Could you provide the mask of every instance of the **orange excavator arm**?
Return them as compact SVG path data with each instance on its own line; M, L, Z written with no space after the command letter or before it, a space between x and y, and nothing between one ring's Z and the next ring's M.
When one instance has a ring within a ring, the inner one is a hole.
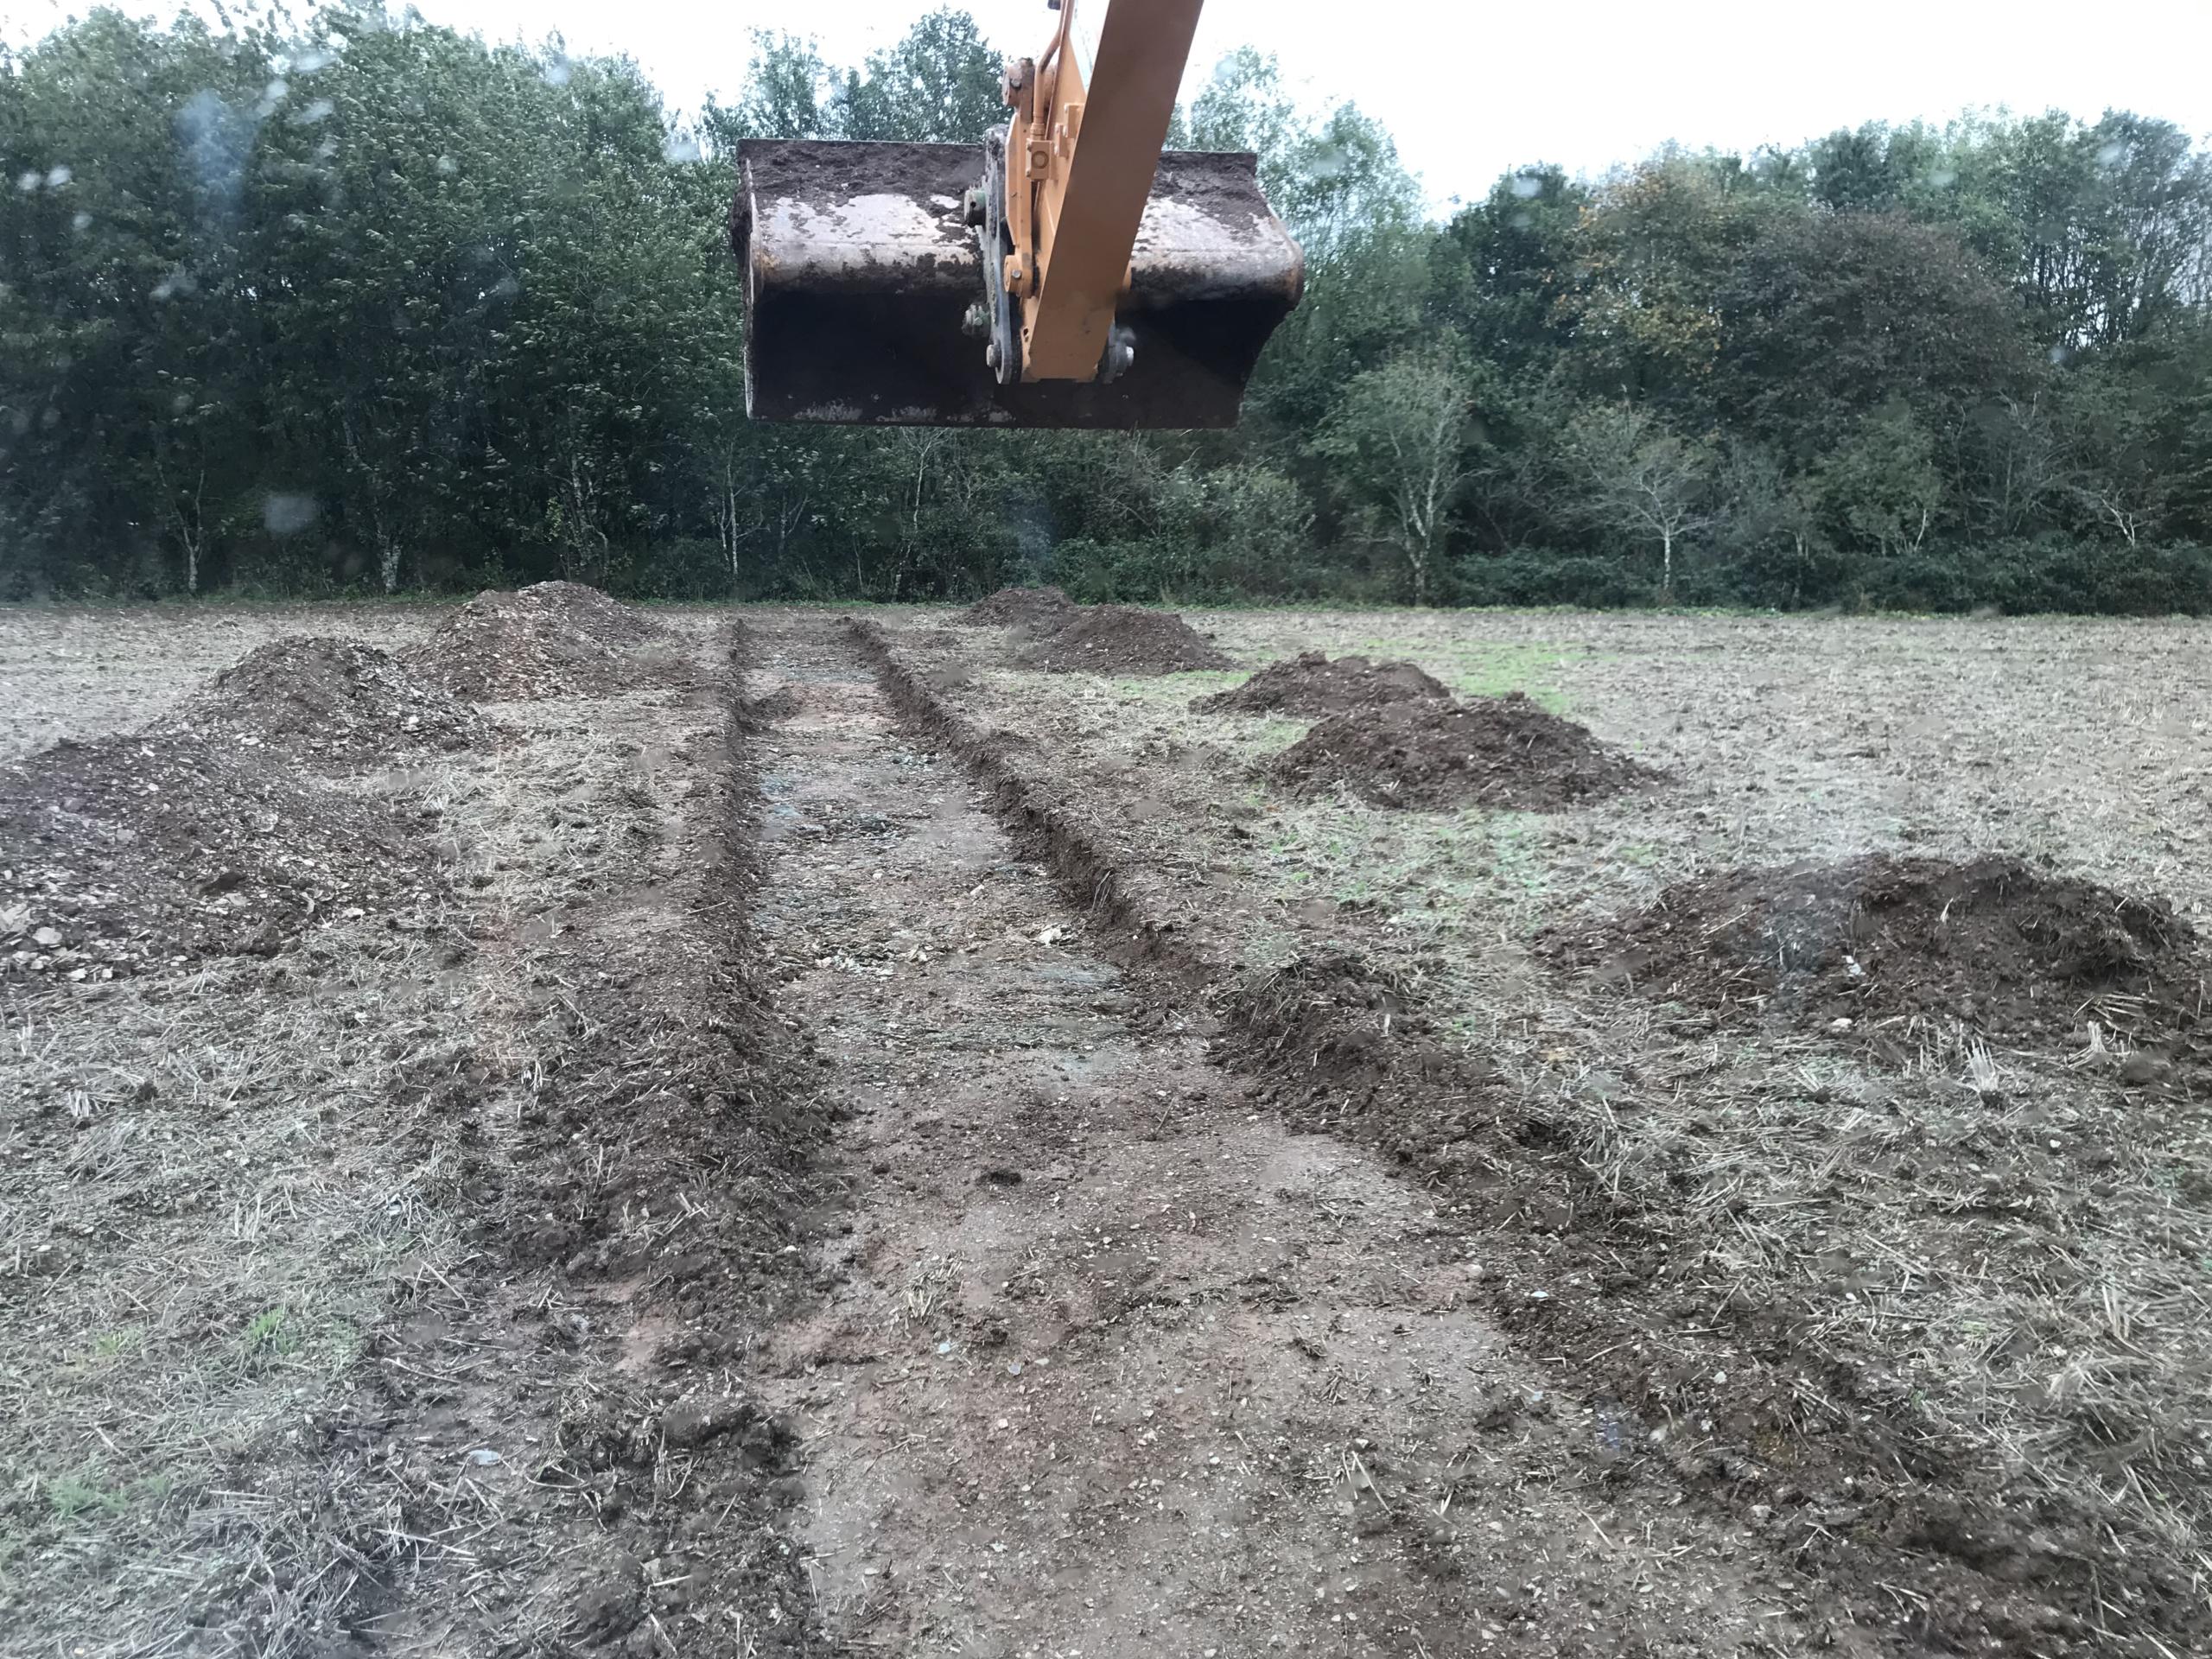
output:
M1260 348L1302 292L1303 257L1262 195L1252 155L1162 151L1202 0L1107 0L1096 52L1084 63L1074 29L1075 0L1060 0L1058 30L1044 54L1008 64L1003 87L1011 118L981 146L745 140L738 147L743 181L733 213L733 243L747 274L747 406L756 418L855 423L1192 428L1233 425Z
M1109 0L1096 59L1086 79L1071 39L1075 0L1063 0L1058 31L1042 61L1024 59L1009 67L1004 95L1013 114L1006 145L1007 217L1015 251L1004 257L1003 280L1021 309L1022 377L1025 380L1090 380L1100 372L1122 295L1130 287L1130 258L1167 133L1203 0ZM1109 373L1118 373L1127 362L1105 362Z

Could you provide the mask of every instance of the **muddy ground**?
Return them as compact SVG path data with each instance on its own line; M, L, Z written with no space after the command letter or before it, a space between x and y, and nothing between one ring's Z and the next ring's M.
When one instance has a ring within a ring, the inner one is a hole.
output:
M1234 670L1103 673L1038 658L1035 631L937 612L655 611L650 630L554 594L448 625L445 609L38 613L0 616L9 836L15 908L131 856L163 949L62 961L86 914L0 916L27 943L0 982L0 1649L10 1653L2182 1655L2212 1644L2202 1398L2211 1196L2201 1016L2211 636L2196 626L1220 613L1187 619ZM1631 789L1448 804L1300 789L1278 763L1324 715L1192 705L1310 650L1417 664L1490 729L1580 728L1640 768ZM291 648L304 679L215 673L291 634L350 637L391 655ZM168 824L243 824L213 879L158 854ZM202 811L153 815L126 782L150 756Z

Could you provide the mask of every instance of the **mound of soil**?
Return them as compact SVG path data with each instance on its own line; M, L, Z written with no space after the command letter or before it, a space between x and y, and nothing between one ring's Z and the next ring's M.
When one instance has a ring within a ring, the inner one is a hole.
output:
M961 613L960 620L971 624L1025 626L1040 632L1049 631L1071 619L1079 608L1057 587L1033 588L1007 587L976 602Z
M2130 1001L2100 1004L2107 1022L2127 1024L2129 1014L2192 1020L2204 969L2193 929L2163 900L2136 899L1997 855L1964 863L1881 853L1838 863L1739 870L1672 886L1650 909L1586 935L1555 933L1545 942L1553 954L1629 983L1643 995L1716 1010L1769 1007L1817 1027L1911 1014L1957 1018L1997 1035L2064 1037L2089 1016L2083 1004L2115 995Z
M511 592L486 590L459 607L429 639L400 653L404 662L454 696L473 702L523 701L550 697L601 695L639 684L664 683L675 677L670 664L651 662L632 649L664 639L667 630L640 613L582 584L556 581Z
M0 770L0 965L13 974L103 980L205 955L271 954L314 919L411 907L438 885L425 836L412 833L391 804L299 773L246 750L222 748L186 732L62 743Z
M347 765L365 765L405 754L463 750L488 742L493 728L475 709L416 677L385 652L354 641L321 637L289 636L258 647L191 699L158 728L219 736L248 747L262 746Z
M1414 664L1403 661L1376 663L1359 654L1329 659L1323 652L1309 652L1261 670L1240 686L1192 701L1192 709L1201 712L1286 713L1318 715L1340 713L1372 705L1421 700L1449 700L1449 690Z
M1434 809L1475 804L1546 810L1618 793L1657 779L1657 773L1518 693L1460 702L1421 699L1366 707L1325 719L1269 764L1267 774L1300 794L1321 795L1345 787L1376 805Z
M1122 607L1080 607L1065 625L1023 649L1019 658L1026 665L1053 671L1133 675L1234 668L1236 664L1177 615Z

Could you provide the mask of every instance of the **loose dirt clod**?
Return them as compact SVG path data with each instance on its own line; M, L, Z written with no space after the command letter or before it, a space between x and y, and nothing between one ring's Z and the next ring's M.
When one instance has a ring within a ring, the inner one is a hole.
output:
M1270 664L1237 687L1192 701L1193 711L1328 715L1376 704L1429 699L1449 700L1449 690L1410 662L1373 662L1360 654L1331 659L1321 651L1304 652L1290 660Z
M185 732L61 743L0 771L0 958L11 973L94 981L140 972L181 957L271 953L313 920L416 906L440 885L424 837L410 834L391 804L270 765L248 752L218 747Z
M1043 632L1070 620L1079 609L1058 587L1007 587L976 602L961 613L960 620L969 624L1020 626Z
M1547 712L1521 692L1456 703L1420 699L1367 708L1324 719L1270 764L1268 774L1304 795L1325 795L1344 786L1376 805L1429 809L1480 804L1544 810L1614 794L1656 779L1660 775L1592 736L1586 728Z
M388 653L355 641L327 637L289 636L258 647L221 673L156 729L191 733L347 765L372 764L410 753L460 751L488 742L493 728L474 709L410 673Z
M1133 675L1234 668L1236 664L1177 615L1129 607L1104 606L1080 607L1065 625L1022 649L1019 658L1025 665L1055 671Z
M2194 930L2163 899L2127 897L2094 883L2037 869L2012 856L1988 855L1964 863L1880 853L1836 863L1738 870L1671 886L1650 909L1591 933L1554 933L1553 951L1654 997L1712 1009L1772 1008L1812 1025L1915 1014L1954 1018L2010 1038L2061 1038L2101 1007L2107 1026L2188 1019L2203 970Z
M474 702L522 701L566 696L589 696L682 677L673 663L637 648L653 645L665 634L660 625L589 587L569 582L548 582L512 592L485 591L461 606L430 639L403 653L403 660L456 696Z

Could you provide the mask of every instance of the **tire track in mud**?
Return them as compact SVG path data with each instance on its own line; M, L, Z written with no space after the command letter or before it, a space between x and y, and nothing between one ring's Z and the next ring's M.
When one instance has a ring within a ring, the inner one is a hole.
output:
M2108 1600L2123 1582L2152 1630L2186 1637L2202 1613L2160 1570L2075 1530L2048 1532L1978 1486L1966 1453L1916 1432L1883 1376L1824 1366L1771 1313L1670 1298L1634 1216L1613 1216L1567 1125L1486 1093L1480 1064L1459 1067L1418 1036L1384 1040L1394 1018L1403 1033L1421 1026L1389 987L1359 983L1357 965L1309 964L1257 985L1183 928L1189 902L1154 871L1129 864L1015 732L981 729L956 710L873 624L854 620L847 629L909 728L944 746L978 781L1016 845L1052 871L1065 896L1090 915L1102 948L1135 971L1154 1007L1210 1008L1222 1021L1211 1050L1294 1124L1355 1136L1427 1172L1434 1195L1472 1200L1458 1207L1493 1270L1471 1291L1521 1354L1550 1365L1584 1414L1618 1414L1641 1476L1722 1524L1744 1524L1818 1588L1817 1642L1842 1651L2171 1654L2158 1636L2124 1634L2131 1615ZM1728 1372L1750 1369L1784 1408L1769 1414L1715 1408ZM1669 1332L1683 1322L1736 1332L1724 1373ZM1440 1113L1459 1141L1452 1162L1433 1168L1418 1121Z
M751 625L749 696L797 709L754 746L766 805L757 931L779 980L776 1008L815 1045L819 1096L842 1126L828 1172L849 1196L811 1264L823 1301L770 1341L760 1387L804 1441L801 1534L826 1629L855 1649L1007 1655L1069 1653L1714 1654L1794 1651L1809 1637L1802 1581L1732 1520L1703 1513L1641 1474L1624 1417L1563 1399L1552 1370L1511 1344L1481 1305L1481 1263L1461 1225L1370 1154L1332 1136L1293 1134L1212 1059L1206 1020L1093 951L1048 872L1014 854L983 791L944 756L913 748L853 639L832 617L779 612Z

